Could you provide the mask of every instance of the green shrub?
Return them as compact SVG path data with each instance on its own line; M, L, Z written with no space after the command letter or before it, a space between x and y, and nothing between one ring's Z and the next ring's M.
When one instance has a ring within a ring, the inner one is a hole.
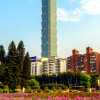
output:
M3 89L1 87L0 89L0 93L3 93Z
M6 93L10 92L9 91L9 87L8 86L4 86L3 92Z
M21 86L19 85L17 85L15 91L17 92L21 92L22 90L21 91Z
M31 93L32 90L30 86L27 86L25 89L26 94L27 93Z
M11 93L15 92L13 90L13 89L10 88L9 91Z
M49 92L50 91L48 87L44 87L44 90L45 92Z

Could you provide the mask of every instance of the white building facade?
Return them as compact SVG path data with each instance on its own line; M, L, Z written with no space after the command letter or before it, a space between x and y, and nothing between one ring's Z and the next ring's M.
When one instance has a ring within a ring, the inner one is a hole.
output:
M67 71L67 65L66 67L67 63L66 65L66 59L60 58L43 58L39 59L35 61L31 61L31 75L38 75L36 76L45 74L50 75L56 74L56 75L60 73L63 73Z

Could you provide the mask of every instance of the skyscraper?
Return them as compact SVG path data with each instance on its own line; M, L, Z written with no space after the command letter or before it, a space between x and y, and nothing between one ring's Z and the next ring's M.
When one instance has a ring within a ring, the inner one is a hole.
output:
M41 52L42 57L54 57L55 56L56 58L57 54L57 36L56 21L56 0L42 0L42 32L41 30L42 34L41 40L42 42L41 49L42 47L42 54Z

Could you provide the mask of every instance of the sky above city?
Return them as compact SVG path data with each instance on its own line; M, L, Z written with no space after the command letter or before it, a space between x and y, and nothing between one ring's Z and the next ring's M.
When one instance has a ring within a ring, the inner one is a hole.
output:
M58 39L57 43L58 47L58 56L61 57L65 57L70 55L71 54L71 50L74 48L78 49L80 52L81 53L85 53L85 50L87 46L89 46L95 49L95 51L96 51L100 52L100 0L57 0L57 35ZM11 41L14 40L16 44L17 45L20 40L23 40L27 51L29 51L30 55L32 56L36 56L40 57L41 53L41 9L42 5L41 4L41 0L0 0L0 45L5 45L3 46L7 49L8 46Z

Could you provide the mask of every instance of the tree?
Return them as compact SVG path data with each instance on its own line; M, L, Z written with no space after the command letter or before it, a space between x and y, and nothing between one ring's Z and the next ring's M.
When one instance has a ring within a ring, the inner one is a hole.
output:
M9 78L9 82L8 82L10 87L13 88L15 88L19 80L19 75L18 62L18 56L15 43L14 42L13 40L9 45L8 50L7 61L6 65L7 67L6 71L7 70L6 72L7 72ZM5 74L6 74L7 73L5 73Z
M84 87L86 88L90 88L91 86L91 79L90 75L89 75L85 73L81 73L80 76L80 85L86 86Z
M23 64L25 52L24 44L23 41L20 41L17 48L18 58L20 66L20 70L23 70Z
M18 58L19 68L19 84L21 84L22 78L23 74L22 76L23 70L23 64L24 60L25 50L23 41L20 41L17 47Z
M5 79L5 77L8 77L6 76L5 75L5 70L6 66L3 64L1 65L0 66L0 82L4 83Z
M24 59L23 66L23 83L25 83L21 85L23 86L27 85L25 84L28 79L29 81L30 77L31 65L29 54L28 52L27 52Z
M2 81L5 85L9 85L10 88L17 88L15 87L20 85L23 86L27 83L27 80L29 80L30 76L31 65L30 62L30 58L28 53L27 52L25 56L25 50L23 41L20 41L17 47L17 49L15 44L14 41L10 41L12 42L9 44L7 56L5 58L5 51L3 46L1 44L0 49L0 60L2 64L0 66L0 77L1 83Z
M14 41L12 41L9 45L8 49L7 62L8 63L16 64L18 59L17 60L18 57L16 47Z
M0 45L0 58L1 64L4 64L5 62L5 50L3 45Z
M75 82L74 77L74 72L68 71L66 77L67 75L67 82L69 89L71 85L72 86L74 84L75 84L74 80Z
M98 76L99 75L91 74L91 87L92 87L96 88L97 84Z
M35 79L31 79L30 81L29 79L29 84L28 84L31 88L32 89L36 89L40 87L39 84L39 82Z

